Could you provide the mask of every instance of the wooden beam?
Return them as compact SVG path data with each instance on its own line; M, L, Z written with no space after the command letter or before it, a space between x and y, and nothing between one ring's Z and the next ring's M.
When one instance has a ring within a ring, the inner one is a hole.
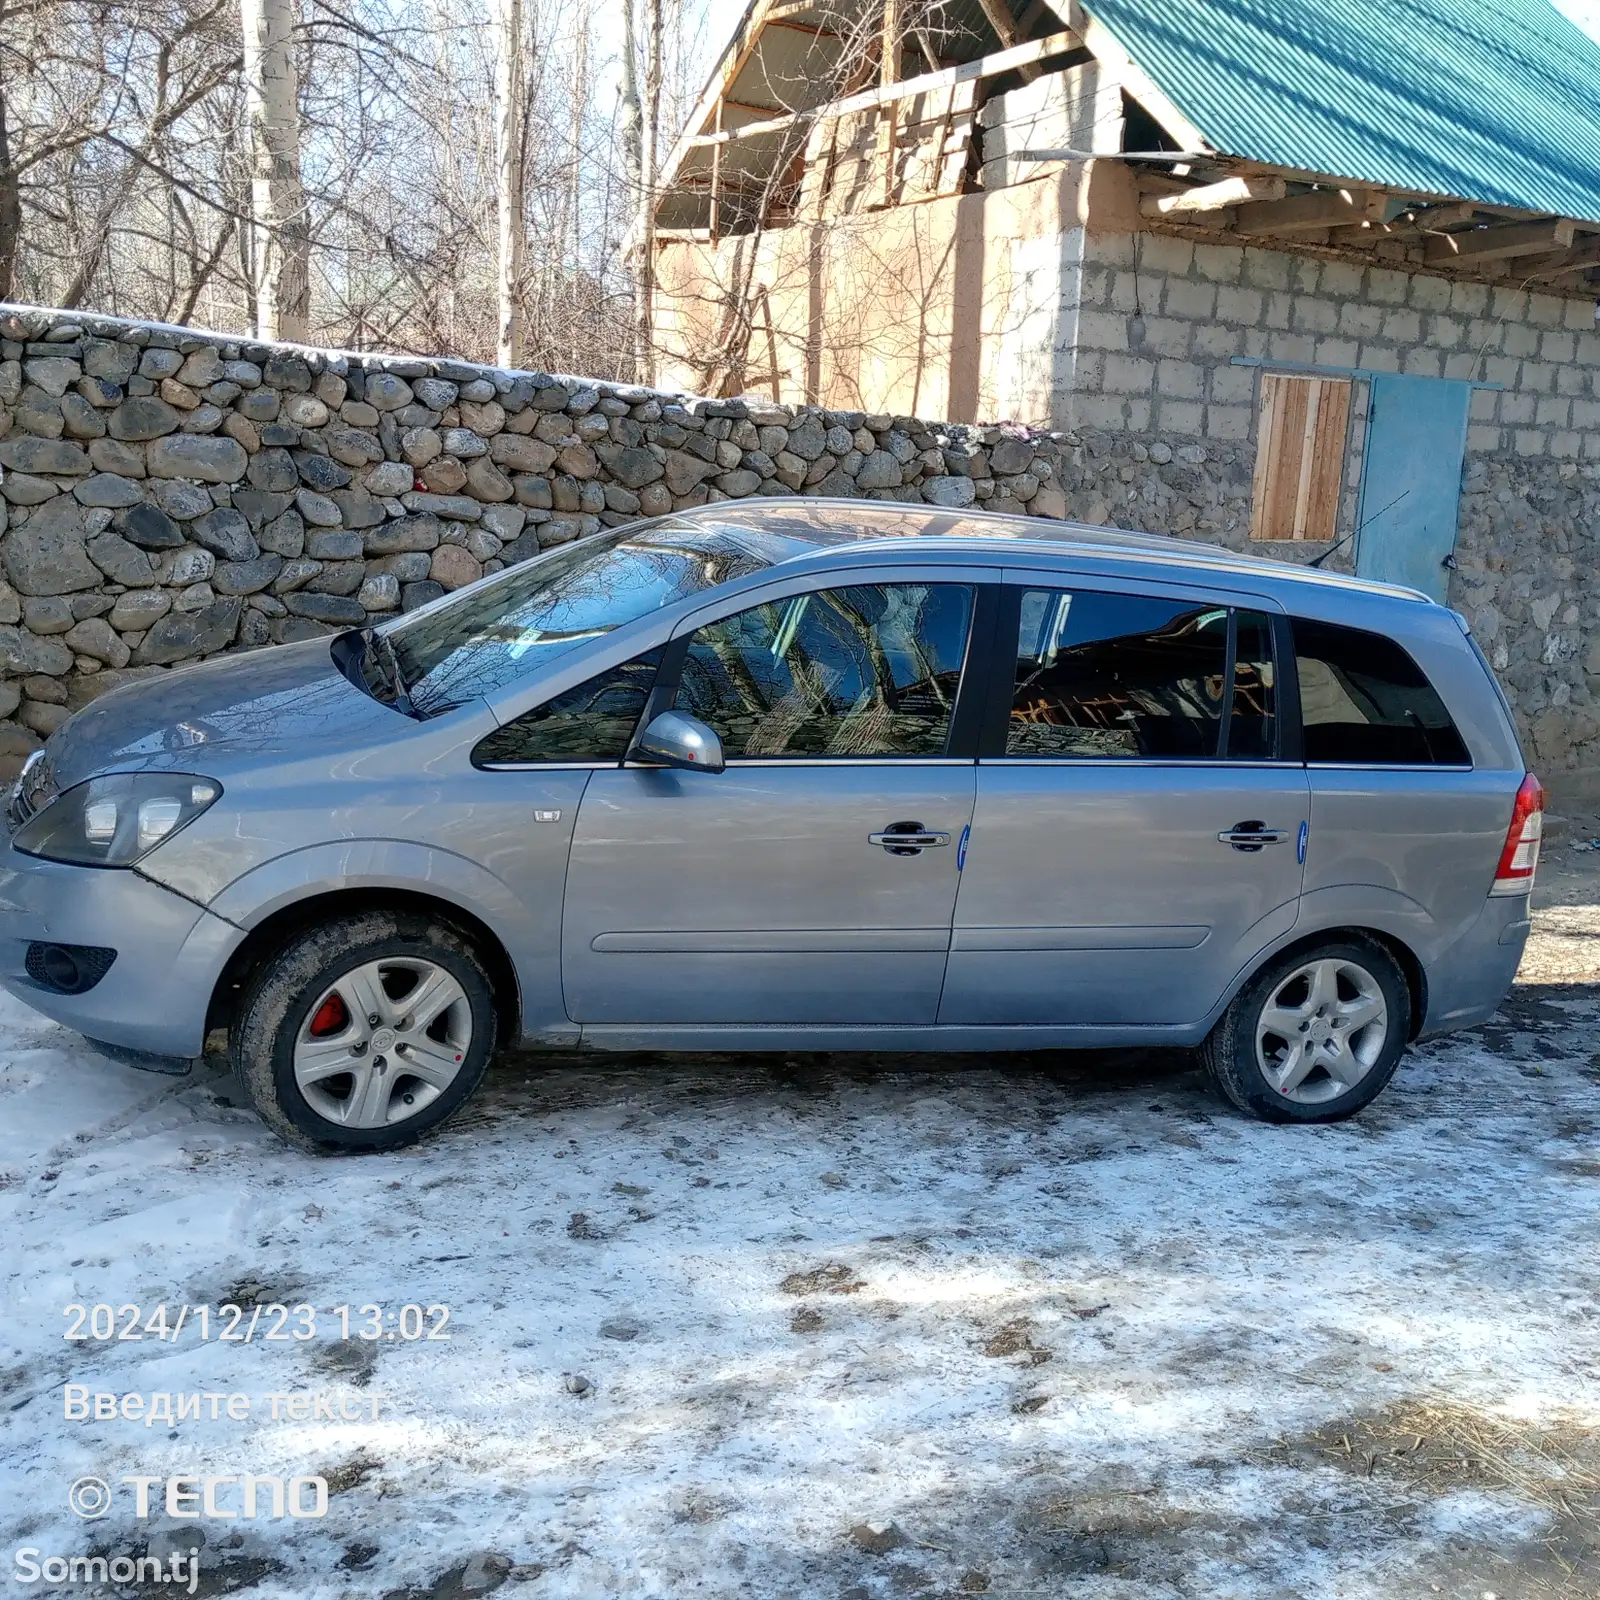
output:
M980 7L1003 48L1010 49L1022 41L1022 31L1004 0L979 0ZM1019 74L1025 83L1034 81L1040 76L1040 68L1034 63L1019 68Z
M723 149L720 145L712 150L712 169L710 182L709 225L712 243L716 244L719 236ZM716 110L715 127L720 132L724 122L724 102L719 99Z
M1154 219L1219 211L1248 202L1270 202L1285 199L1288 187L1282 178L1234 176L1217 182L1189 188L1172 194L1145 196L1140 203L1141 216Z
M1177 143L1181 150L1192 151L1212 150L1212 146L1197 126L1184 115L1132 59L1110 31L1086 11L1079 0L1070 0L1065 14L1070 29L1075 30L1081 42L1120 83L1123 88Z
M1600 265L1600 242L1593 242L1574 249L1564 257L1553 261L1541 270L1541 276L1561 277L1584 272Z
M1325 189L1312 191L1280 200L1240 206L1237 224L1239 232L1281 234L1316 232L1334 226L1364 221L1365 195L1363 191Z
M1576 224L1571 220L1553 218L1546 221L1470 229L1457 233L1436 234L1429 239L1424 260L1431 265L1476 265L1514 257L1570 247L1575 239Z
M820 25L814 25L783 18L770 18L764 26L802 32L816 39L840 40L840 35L836 32Z
M898 103L890 99L879 112L877 119L877 178L880 185L879 203L886 207L892 204L896 158L896 130ZM883 8L879 70L879 85L882 90L891 90L899 79L902 36L900 0L882 0Z
M695 136L686 141L689 148L707 148L719 143L729 143L778 132L821 119L833 119L964 82L984 79L1068 50L1077 43L1077 36L1066 31L973 61L868 90L819 106L737 129Z

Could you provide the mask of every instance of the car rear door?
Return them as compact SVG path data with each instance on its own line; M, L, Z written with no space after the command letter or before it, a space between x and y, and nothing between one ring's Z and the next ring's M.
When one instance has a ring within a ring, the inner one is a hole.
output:
M1124 1030L1178 1028L1203 1020L1242 966L1296 921L1308 819L1308 789L1277 667L1283 623L1267 602L1197 589L1008 570L1001 603L971 837L956 909L940 1024L1064 1025Z
M976 709L962 687L971 639L992 620L993 573L945 568L815 576L688 620L670 647L650 712L677 708L711 725L722 739L728 767L720 774L630 765L591 775L572 839L563 917L562 972L567 1013L585 1026L933 1024L937 1012L959 873L960 842L973 814ZM909 832L922 838L916 847L893 842Z

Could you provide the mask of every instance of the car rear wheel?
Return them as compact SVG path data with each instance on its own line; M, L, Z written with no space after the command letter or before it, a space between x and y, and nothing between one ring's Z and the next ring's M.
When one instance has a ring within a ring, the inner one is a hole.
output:
M497 1018L491 981L472 943L453 929L418 915L372 912L338 919L294 937L265 961L245 991L229 1038L232 1064L258 1114L282 1137L303 1147L354 1152L391 1150L413 1143L452 1115L480 1083L496 1038Z
M1214 1084L1237 1108L1268 1121L1318 1123L1345 1119L1371 1102L1393 1076L1410 1033L1411 1001L1407 985L1393 958L1376 942L1352 936L1276 958L1244 986L1204 1043L1202 1057Z

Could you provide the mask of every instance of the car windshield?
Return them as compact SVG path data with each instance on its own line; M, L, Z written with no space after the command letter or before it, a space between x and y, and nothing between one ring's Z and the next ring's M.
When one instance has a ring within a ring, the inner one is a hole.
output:
M731 526L668 521L598 534L544 554L432 604L384 629L415 714L425 719L493 693L591 639L697 593L762 570L807 548L802 541Z

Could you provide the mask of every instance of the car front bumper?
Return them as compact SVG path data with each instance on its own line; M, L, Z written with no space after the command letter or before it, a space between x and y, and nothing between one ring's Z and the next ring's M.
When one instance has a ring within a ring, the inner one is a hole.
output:
M0 986L39 1012L95 1040L150 1055L194 1058L202 1054L207 1014L215 983L244 931L130 869L91 868L47 861L14 850L7 839L0 848ZM108 971L93 987L76 994L57 992L27 971L27 948L34 942L105 947L117 953Z

